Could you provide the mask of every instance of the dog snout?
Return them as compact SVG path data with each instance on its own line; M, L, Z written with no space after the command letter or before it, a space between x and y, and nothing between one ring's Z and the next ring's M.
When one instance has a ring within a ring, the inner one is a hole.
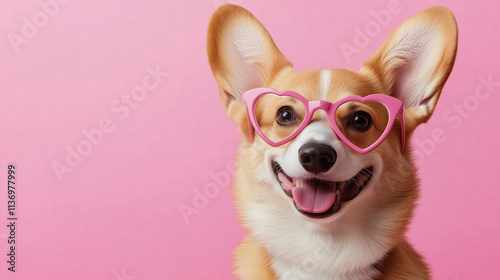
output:
M328 171L334 164L337 158L337 154L333 148L326 144L316 143L313 142L305 144L300 148L298 152L299 156L299 160L304 169L308 171L316 174Z

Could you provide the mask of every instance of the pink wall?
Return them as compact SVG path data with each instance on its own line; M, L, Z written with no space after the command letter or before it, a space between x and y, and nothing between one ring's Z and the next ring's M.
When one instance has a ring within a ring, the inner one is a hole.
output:
M209 68L205 48L207 22L219 1L140 1L2 0L0 4L0 124L0 186L0 279L17 279L137 279L231 279L231 251L242 239L244 233L236 220L230 190L225 178L231 171L240 136L221 108L216 85ZM385 25L378 24L365 45L355 45L356 27L362 30L374 21L374 15L396 0L358 1L268 1L230 0L249 9L264 23L283 52L298 69L339 67L356 70L396 26L414 13L436 4L448 6L457 16L460 33L458 55L454 69L431 121L417 130L414 147L420 154L419 173L422 179L422 196L408 236L431 265L435 280L498 279L500 246L498 163L499 124L496 120L500 97L498 6L496 1L420 1L400 0L398 10ZM17 170L16 274L7 271L7 163L15 163ZM207 201L198 201L199 212L185 221L178 207L192 206L198 191L212 190ZM342 53L341 44L351 44L360 51L349 56ZM433 130L440 130L446 136L437 142L431 139ZM486 87L483 79L495 81ZM58 178L54 166L62 172Z

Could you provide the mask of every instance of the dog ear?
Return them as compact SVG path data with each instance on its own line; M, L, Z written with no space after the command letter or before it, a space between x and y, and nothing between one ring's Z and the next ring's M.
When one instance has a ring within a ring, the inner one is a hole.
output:
M446 7L432 7L413 16L396 29L373 56L363 64L360 73L365 73L367 77L375 75L382 83L384 88L389 94L402 100L406 109L406 118L413 127L428 120L433 112L443 87L453 67L456 55L458 34L456 22L454 16Z
M242 114L241 109L244 108L241 95L247 90L268 85L275 75L285 67L292 66L278 49L267 31L259 21L249 12L243 8L232 4L227 4L218 8L211 18L208 29L207 48L210 65L213 73L218 83L223 108L233 121L239 122Z

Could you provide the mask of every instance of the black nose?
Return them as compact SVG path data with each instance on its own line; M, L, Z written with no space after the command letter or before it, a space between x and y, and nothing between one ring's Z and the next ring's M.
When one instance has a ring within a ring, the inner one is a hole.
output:
M317 143L312 142L304 145L298 150L299 156L299 160L304 169L308 171L316 174L328 171L334 164L336 160L337 155L334 149L328 145Z

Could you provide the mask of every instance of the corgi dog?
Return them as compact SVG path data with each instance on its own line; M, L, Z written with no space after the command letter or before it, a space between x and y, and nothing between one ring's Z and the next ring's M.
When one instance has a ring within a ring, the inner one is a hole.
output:
M336 279L362 280L371 279L429 279L429 270L423 259L404 238L418 195L418 181L408 142L416 127L430 118L455 61L458 33L455 18L446 7L432 7L413 16L399 26L357 72L339 69L294 70L290 61L280 52L267 30L251 13L239 6L226 4L216 10L209 22L207 44L209 62L218 85L223 108L231 120L235 122L243 135L234 176L234 196L239 218L248 235L235 251L235 274L242 279L315 279Z

